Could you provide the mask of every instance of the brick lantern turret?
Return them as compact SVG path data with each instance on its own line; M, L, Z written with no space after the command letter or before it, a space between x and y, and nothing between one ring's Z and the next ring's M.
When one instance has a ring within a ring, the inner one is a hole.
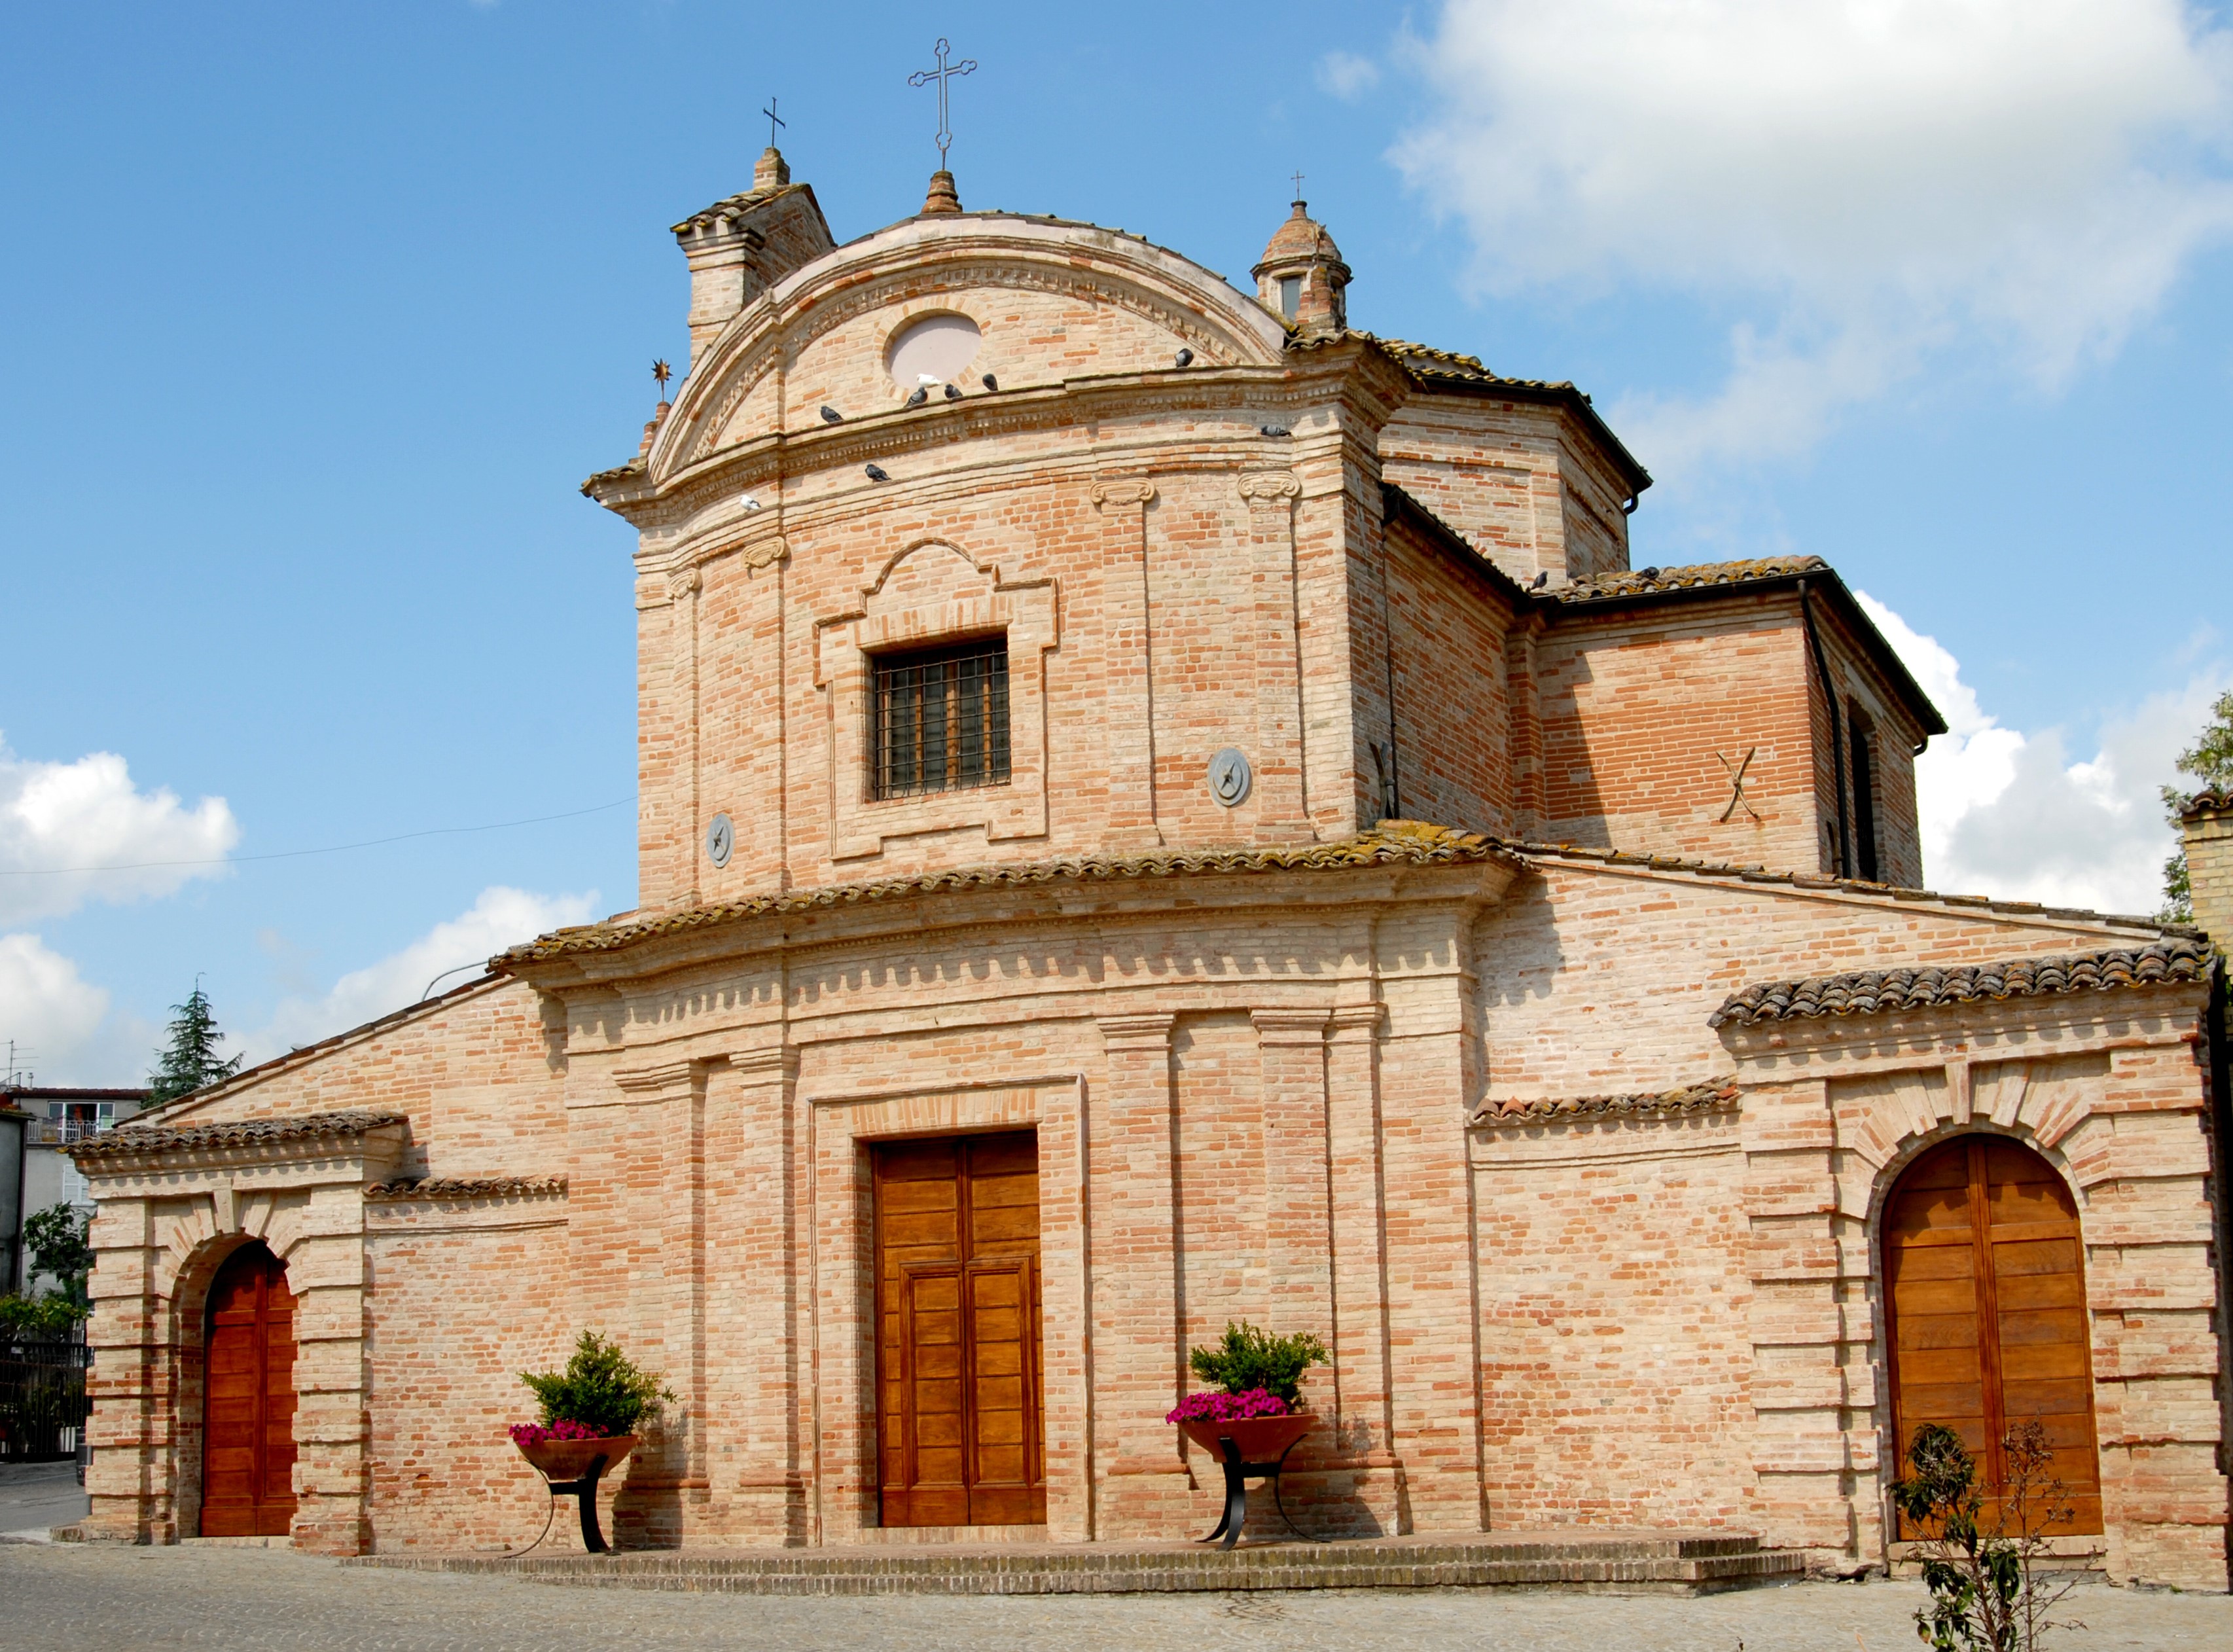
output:
M1345 289L1352 275L1327 231L1307 215L1305 200L1296 199L1290 216L1272 237L1261 261L1253 268L1260 302L1305 335L1337 333L1346 327Z

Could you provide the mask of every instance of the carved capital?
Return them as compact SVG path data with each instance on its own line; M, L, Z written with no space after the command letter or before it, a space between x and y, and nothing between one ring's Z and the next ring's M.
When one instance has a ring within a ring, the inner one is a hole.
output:
M1377 1004L1339 1007L1331 1011L1330 1018L1330 1037L1334 1043L1371 1042L1381 1030L1385 1007Z
M1090 486L1090 496L1097 507L1116 504L1144 506L1154 499L1155 490L1152 483L1143 478L1097 478Z
M790 554L787 540L782 534L774 534L744 546L738 554L745 567L756 569L768 567L788 557Z
M679 601L687 595L695 595L701 587L701 576L698 568L694 565L669 572L667 578L667 591L670 601Z
M1241 496L1253 504L1273 505L1299 497L1301 491L1299 480L1290 471L1242 472L1237 479Z
M1107 1050L1112 1052L1122 1050L1169 1053L1177 1016L1171 1012L1103 1015L1098 1018Z
M650 1102L677 1092L687 1092L692 1084L696 1063L687 1058L633 1069L621 1070L613 1074L615 1084L632 1100Z
M1251 1011L1251 1020L1258 1033L1260 1045L1305 1045L1314 1048L1323 1044L1329 1023L1329 1013L1324 1010L1260 1009Z

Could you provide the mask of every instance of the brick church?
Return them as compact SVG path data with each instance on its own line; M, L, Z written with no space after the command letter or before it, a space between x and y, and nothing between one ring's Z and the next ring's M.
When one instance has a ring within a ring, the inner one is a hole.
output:
M663 1374L677 1398L610 1482L609 1519L627 1546L851 1545L931 1536L1077 1545L1198 1535L1218 1512L1219 1473L1163 1417L1190 1386L1186 1354L1238 1318L1325 1340L1285 1500L1313 1536L1623 1528L1741 1532L1849 1574L1895 1554L1886 1489L1919 1422L1953 1423L1985 1454L2010 1424L2042 1418L2075 1512L2058 1544L2119 1579L2224 1589L2228 1509L2212 1157L2225 1122L2213 951L2192 928L1924 890L1912 758L1945 725L1833 570L1813 557L1632 568L1628 522L1650 478L1579 391L1352 327L1343 256L1299 200L1243 289L1133 233L963 205L941 171L921 213L842 245L773 148L751 187L674 226L690 271L691 371L633 458L583 488L638 532L640 906L511 949L478 981L251 1070L77 1149L97 1200L91 1535L150 1541L267 1532L323 1552L504 1550L534 1535L546 1500L505 1428L531 1412L520 1382L595 1328Z

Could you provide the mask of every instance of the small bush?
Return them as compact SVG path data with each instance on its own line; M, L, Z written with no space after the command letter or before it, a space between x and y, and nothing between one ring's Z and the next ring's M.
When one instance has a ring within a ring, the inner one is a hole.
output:
M520 1376L539 1402L542 1425L550 1428L562 1422L578 1424L599 1435L612 1436L633 1434L640 1420L676 1396L663 1387L659 1375L642 1371L616 1347L592 1331L584 1330L563 1371Z
M1262 1389L1292 1409L1300 1408L1299 1382L1308 1366L1328 1363L1329 1355L1321 1339L1307 1333L1278 1337L1245 1321L1228 1324L1220 1344L1216 1349L1195 1348L1190 1352L1190 1367L1198 1378L1234 1395Z
M1928 1603L1915 1613L1918 1636L1934 1652L2034 1652L2048 1630L2084 1627L2051 1616L2074 1585L2074 1576L2050 1571L2047 1527L2071 1525L2074 1512L2065 1485L2052 1473L2052 1452L2043 1424L2033 1419L2012 1428L2002 1441L2008 1480L1991 1493L1978 1483L1977 1465L1953 1430L1937 1423L1918 1427L1909 1448L1910 1477L1894 1481L1891 1490L1898 1509L1919 1531Z
M71 1337L76 1326L88 1317L90 1311L62 1296L51 1293L35 1299L19 1295L0 1295L0 1337L29 1340L64 1341Z

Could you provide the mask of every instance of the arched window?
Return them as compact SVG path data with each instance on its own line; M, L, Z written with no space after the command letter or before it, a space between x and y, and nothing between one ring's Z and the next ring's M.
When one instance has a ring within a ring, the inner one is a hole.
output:
M2010 1428L2034 1418L2044 1423L2054 1454L2052 1470L2067 1489L2075 1518L2050 1535L2103 1531L2081 1243L2077 1209L2067 1186L2044 1159L2015 1141L1980 1134L1961 1136L1927 1152L1902 1174L1887 1200L1883 1223L1884 1272L1897 1475L1909 1473L1906 1451L1920 1425L1939 1422L1957 1432L1992 1485L2004 1480L2002 1442Z

